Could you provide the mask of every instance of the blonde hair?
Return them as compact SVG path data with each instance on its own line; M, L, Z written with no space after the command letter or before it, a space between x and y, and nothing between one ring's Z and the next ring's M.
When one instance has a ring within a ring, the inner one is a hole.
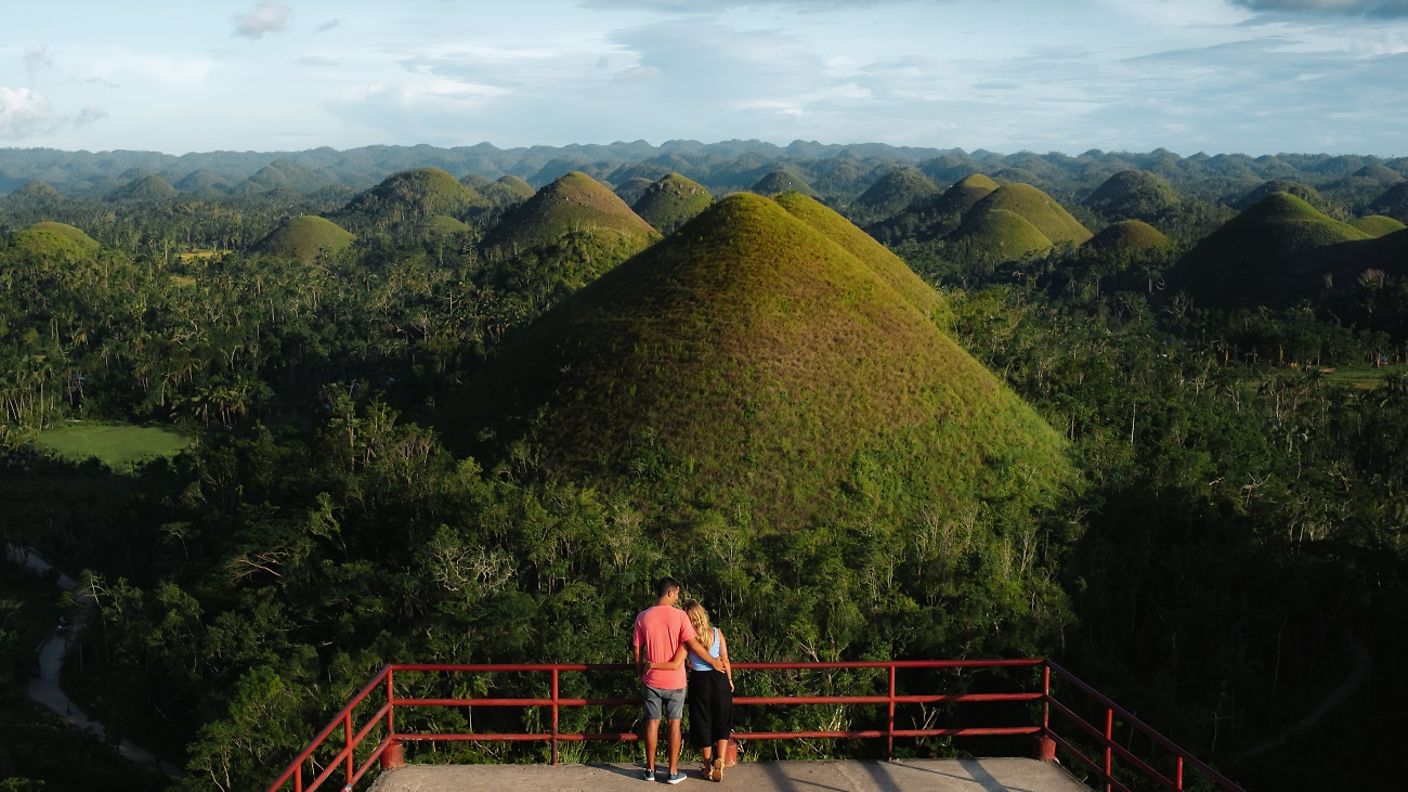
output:
M701 642L705 642L708 635L707 641L712 641L712 632L708 614L699 601L691 599L684 603L683 608Z

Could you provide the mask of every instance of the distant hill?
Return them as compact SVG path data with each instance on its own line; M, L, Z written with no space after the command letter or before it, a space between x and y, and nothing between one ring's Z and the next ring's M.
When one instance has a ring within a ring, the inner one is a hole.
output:
M459 218L474 209L487 206L488 202L478 192L463 184L448 173L437 168L423 168L395 174L354 198L338 216L350 228L368 228L379 231L403 224L417 224L438 214Z
M770 196L788 192L797 192L813 198L816 194L812 187L801 176L786 170L774 170L765 175L752 184L750 191L763 196Z
M1107 179L1086 198L1085 205L1103 217L1114 220L1123 219L1136 219L1148 222L1158 220L1179 204L1180 199L1176 191L1162 178L1150 172L1134 169L1126 169L1115 174Z
M1208 305L1279 305L1323 287L1324 264L1315 252L1344 243L1371 238L1367 233L1329 217L1301 198L1288 193L1273 193L1243 212L1198 244L1169 274L1170 285L1185 289Z
M485 237L484 248L503 256L558 243L570 234L581 232L604 233L630 245L642 247L655 237L655 230L604 184L581 172L570 172L545 187L504 217Z
M63 200L64 196L49 184L41 179L31 179L18 189L6 196L7 200L14 204L24 203L37 204L50 204Z
M672 173L663 177L649 186L632 207L639 216L663 234L667 234L695 217L713 203L713 197L707 188L681 175Z
M1001 186L977 202L969 212L981 214L1003 209L1018 215L1030 223L1047 239L1054 243L1067 242L1078 245L1090 239L1092 234L1056 201L1044 192L1028 184L1014 183ZM965 216L965 225L970 219Z
M178 190L184 193L196 193L219 192L227 191L230 187L228 180L219 174L211 170L201 169L189 173L179 179L173 186Z
M1391 217L1376 214L1355 219L1349 222L1355 228L1373 237L1380 237L1406 228L1404 223Z
M614 191L616 195L629 205L634 205L655 182L642 177L631 177L617 185Z
M29 226L15 233L15 243L17 247L28 252L40 255L78 260L91 258L97 254L100 248L100 244L81 230L71 225L49 221L43 221Z
M179 196L180 192L159 176L150 174L139 177L111 192L106 196L106 200L113 202L135 202L168 200Z
M256 245L256 251L270 255L295 259L307 264L314 264L321 255L335 254L350 247L354 240L353 234L327 219L309 215L301 215L287 219Z
M1244 195L1233 205L1239 209L1246 209L1258 203L1267 197L1275 193L1285 193L1300 198L1318 210L1323 212L1328 211L1330 204L1316 189L1298 181L1283 179L1278 179L1265 182Z
M852 204L853 211L859 215L863 214L878 219L885 219L905 210L921 201L930 199L940 194L940 188L921 171L911 166L890 171L865 190Z
M1389 188L1375 199L1370 202L1367 208L1372 213L1388 216L1401 222L1408 223L1408 182L1400 182Z
M246 180L231 189L237 195L256 195L282 191L294 194L305 195L341 183L335 175L323 169L306 167L286 160L276 160L258 170Z
M871 231L888 239L915 237L923 239L937 239L955 231L961 223L965 214L982 199L999 188L998 183L982 173L972 173L965 176L941 193L916 200L905 210L883 221L867 226Z
M1124 220L1107 226L1085 243L1085 248L1103 254L1112 255L1137 254L1171 245L1171 240L1156 228L1140 220Z
M532 326L496 358L462 403L454 436L470 440L490 430L499 449L526 438L547 476L589 482L608 492L627 492L667 516L684 510L719 509L746 531L797 529L854 510L869 522L899 525L921 513L955 514L1002 492L1004 510L1050 501L1071 474L1058 435L877 271L873 257L885 256L892 272L905 266L834 213L797 194L775 201L748 193L723 199L669 237L570 297Z
M484 186L480 191L484 198L491 204L500 208L507 208L518 204L532 197L535 192L534 188L526 181L518 176L507 175L495 181Z

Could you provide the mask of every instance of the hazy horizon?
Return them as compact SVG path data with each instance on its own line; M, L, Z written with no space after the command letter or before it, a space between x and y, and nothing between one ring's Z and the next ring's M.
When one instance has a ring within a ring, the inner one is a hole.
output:
M527 0L509 7L421 0L385 5L314 0L225 0L193 7L162 0L134 9L82 0L62 17L29 6L9 12L7 43L0 45L0 146L81 151L300 151L326 146L341 150L371 145L461 146L489 140L500 149L597 141L758 139L782 145L795 140L1018 152L1148 151L1163 148L1182 154L1318 152L1402 156L1408 146L1408 4L1399 0L1082 0L1057 5L1026 0L956 0L936 4L890 0L726 0L699 11L681 0Z

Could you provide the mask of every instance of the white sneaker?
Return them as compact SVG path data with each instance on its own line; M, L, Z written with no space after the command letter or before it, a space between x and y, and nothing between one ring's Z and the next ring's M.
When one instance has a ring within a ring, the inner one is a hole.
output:
M656 776L655 772L653 768L647 768L644 772L643 777L644 781L653 782L656 780Z
M687 778L683 773L677 772L665 778L665 782L669 784L678 784Z

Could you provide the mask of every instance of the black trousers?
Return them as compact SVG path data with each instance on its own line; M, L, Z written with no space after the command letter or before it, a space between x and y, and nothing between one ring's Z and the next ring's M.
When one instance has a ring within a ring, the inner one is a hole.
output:
M702 748L730 738L732 733L732 717L733 697L726 674L714 670L702 671L690 670L688 678L687 706L689 711L691 743L697 748Z

